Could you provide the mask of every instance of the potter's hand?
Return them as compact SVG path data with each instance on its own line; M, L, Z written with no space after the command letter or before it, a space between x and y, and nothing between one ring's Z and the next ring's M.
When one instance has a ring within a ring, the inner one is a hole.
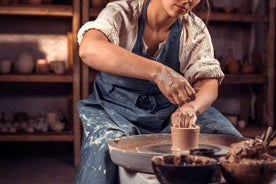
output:
M189 104L184 104L184 105L177 109L171 116L172 126L184 128L190 128L194 126L197 120L197 116L198 112L195 107Z
M159 88L162 93L168 98L171 103L181 105L195 99L195 91L186 79L186 78L172 69L166 66L164 66L155 78L155 82Z

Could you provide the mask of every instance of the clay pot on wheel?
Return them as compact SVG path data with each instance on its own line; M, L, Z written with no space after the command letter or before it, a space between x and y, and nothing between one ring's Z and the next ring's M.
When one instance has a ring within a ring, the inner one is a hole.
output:
M201 127L197 126L190 128L183 128L171 126L171 131L172 145L171 150L174 152L179 152L188 151L191 149L198 148L199 144L199 140L200 128Z

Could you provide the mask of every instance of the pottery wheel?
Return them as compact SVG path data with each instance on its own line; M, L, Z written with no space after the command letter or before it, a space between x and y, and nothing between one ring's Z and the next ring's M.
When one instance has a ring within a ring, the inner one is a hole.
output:
M111 158L114 163L126 169L131 170L138 172L149 173L153 173L151 162L151 158L154 156L167 154L170 148L171 144L171 134L144 134L140 135L127 136L113 139L108 142L109 149ZM200 134L199 143L202 147L205 146L215 149L215 154L222 155L228 150L228 146L233 143L242 141L247 139L231 136L222 135L214 134Z
M173 151L172 153L171 148L172 144L152 144L154 145L149 145L141 146L136 148L138 152L144 153L161 154L173 154ZM221 156L227 154L228 150L229 150L228 146L219 145L203 144L199 144L199 148L203 148L212 149L214 150L215 156ZM189 151L184 151L180 153L183 154L189 154Z

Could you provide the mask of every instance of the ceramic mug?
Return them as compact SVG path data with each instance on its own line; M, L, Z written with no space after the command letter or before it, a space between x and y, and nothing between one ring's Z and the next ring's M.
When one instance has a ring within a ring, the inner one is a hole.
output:
M171 148L172 152L179 152L188 151L192 149L200 147L199 146L199 140L200 128L201 127L197 126L190 128L183 128L171 126L171 132L172 146Z
M53 61L52 63L51 61L51 66L54 73L55 74L64 74L66 71L66 66L65 61Z
M46 59L37 59L36 64L36 72L40 74L48 74L50 70L50 65Z

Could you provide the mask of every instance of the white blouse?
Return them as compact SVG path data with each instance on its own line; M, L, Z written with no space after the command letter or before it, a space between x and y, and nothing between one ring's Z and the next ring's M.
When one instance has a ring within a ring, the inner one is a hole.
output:
M204 78L214 78L218 79L220 84L224 77L224 74L220 68L220 64L214 57L214 51L211 38L208 30L205 24L201 19L191 12L179 18L183 21L183 27L180 39L179 53L180 71L190 83L194 83L197 79ZM142 12L144 0L121 0L119 1L115 1L108 3L98 16L96 20L85 23L80 29L78 33L78 43L80 44L84 34L91 29L97 29L102 31L107 37L111 43L131 51L135 44L137 36L138 24L138 19Z

